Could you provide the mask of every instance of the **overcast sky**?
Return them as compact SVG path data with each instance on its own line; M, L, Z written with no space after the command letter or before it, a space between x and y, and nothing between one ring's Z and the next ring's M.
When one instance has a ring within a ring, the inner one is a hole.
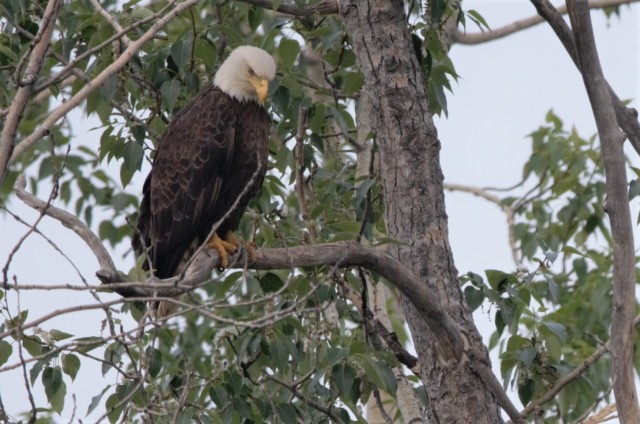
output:
M442 165L446 182L480 186L509 187L520 180L523 165L530 153L530 141L526 136L541 125L548 110L552 108L568 126L575 126L583 138L595 134L595 124L580 75L551 30L544 24L503 39L476 46L455 45L450 55L461 78L448 98L449 117L435 120L442 145ZM446 192L450 236L456 267L460 273L472 271L482 274L485 269L513 270L514 266L509 253L505 220L498 207L468 194ZM621 18L613 17L608 21L600 10L592 13L600 57L608 81L621 98L632 100L633 107L638 107L638 23L638 7L623 9ZM9 275L16 275L20 284L37 284L81 283L75 270L39 236L31 235L12 262ZM107 384L117 383L115 372L102 377L99 368L84 360L75 383L67 381L67 406L63 414L66 419L71 416L71 393L76 393L78 405L76 419L83 418L91 398ZM86 246L71 231L46 218L38 228L61 246L89 282L95 283L94 273L98 268L97 262ZM464 9L477 9L493 29L536 13L530 3L519 0L481 1L464 0ZM92 303L89 293L52 291L45 293L21 292L20 308L30 310L29 318L34 319L61 307ZM103 315L93 312L83 312L59 317L42 325L45 330L56 328L81 336L100 335ZM21 374L17 371L0 375L0 394L8 412L15 416L29 409ZM26 229L10 218L2 216L0 220L0 269L9 253ZM82 113L75 113L69 117L83 143L99 144L100 131L86 132L91 125L82 122ZM494 326L486 310L474 315L486 341ZM31 223L38 216L12 199L9 209ZM129 269L133 258L121 258L126 247L121 245L114 257L120 269ZM129 192L137 194L141 191L142 176L138 176L128 188ZM40 405L45 398L39 382L34 392ZM494 368L499 377L496 355L493 351ZM630 154L633 164L640 166L637 156ZM93 413L86 421L95 420L99 414ZM469 33L477 29L469 22ZM14 299L12 306L15 312L17 306Z

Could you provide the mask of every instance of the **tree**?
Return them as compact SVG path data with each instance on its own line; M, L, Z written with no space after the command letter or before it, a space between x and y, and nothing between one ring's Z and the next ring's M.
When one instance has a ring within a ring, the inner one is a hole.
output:
M5 321L0 329L0 372L21 367L27 387L43 385L48 405L36 404L29 390L29 422L69 408L67 384L93 360L102 363L102 373L117 378L98 384L88 410L112 421L289 422L366 421L362 406L370 398L385 420L440 422L502 422L501 410L513 420L577 421L608 400L612 385L622 422L638 422L637 397L632 383L635 303L633 242L628 202L638 194L640 171L631 167L637 178L627 185L621 131L640 152L639 123L607 85L599 69L586 1L569 2L572 31L548 2L531 1L560 38L584 76L603 147L567 128L553 112L531 136L533 154L524 166L522 188L502 197L474 187L448 185L448 189L474 192L500 205L506 213L516 262L535 266L534 271L467 273L459 277L450 248L437 134L431 115L446 112L445 90L457 76L447 50L466 37L457 27L471 21L486 29L482 16L457 2L352 1L295 3L261 1L153 3L147 5L76 2L67 5L55 0L45 3L3 3L4 26L0 46L0 73L13 83L1 88L4 123L0 143L3 198L20 200L64 223L81 236L100 261L99 284L66 285L59 290L83 290L96 298L90 303L33 319L18 294L45 286L29 286L10 272L11 258L25 240L18 241L3 268ZM274 127L270 145L270 170L261 194L244 220L240 231L260 248L253 263L241 252L233 269L210 276L219 263L214 253L200 250L183 276L159 283L131 261L129 272L118 272L108 248L129 243L140 189L129 185L151 154L171 115L209 81L229 47L242 44L255 44L272 52L279 62L279 74L270 97ZM106 336L73 335L48 323L56 316L84 309L103 310ZM495 376L470 311L489 304L497 327L488 348L501 348L502 383ZM100 145L78 143L60 118L76 107L100 121ZM149 313L148 302L182 294L177 315L158 322ZM514 385L525 410L517 410L502 386ZM52 187L47 202L34 197L50 182ZM584 302L613 294L615 303ZM611 350L612 372L600 357ZM107 164L118 164L119 175L106 171ZM389 306L394 292L403 308ZM38 232L38 221L28 227L27 235ZM417 356L405 348L410 336ZM119 295L106 301L104 289ZM598 8L626 2L603 2ZM589 318L576 323L576 314Z

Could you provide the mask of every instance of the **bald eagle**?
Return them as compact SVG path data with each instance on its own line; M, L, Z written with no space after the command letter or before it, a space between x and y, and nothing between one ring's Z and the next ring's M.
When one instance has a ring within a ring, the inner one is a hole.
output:
M137 226L137 234L133 239L133 247L138 255L148 253L147 269L151 263L156 277L168 278L178 274L198 247L205 243L219 251L222 267L228 267L228 255L241 246L233 235L248 204L260 189L266 172L270 118L262 105L268 94L268 82L275 77L276 66L272 57L262 49L250 46L242 46L235 49L223 63L215 75L214 84L201 92L174 116L161 139L151 170L144 184ZM207 240L212 228L217 223L215 234Z

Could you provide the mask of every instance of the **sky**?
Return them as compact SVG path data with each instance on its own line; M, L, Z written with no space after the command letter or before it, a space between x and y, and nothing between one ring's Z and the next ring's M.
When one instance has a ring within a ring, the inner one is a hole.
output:
M448 117L436 118L436 125L442 145L442 166L446 182L486 187L508 187L520 181L523 165L530 153L530 141L526 136L542 124L546 113L551 108L569 126L575 126L583 137L596 133L595 124L581 78L562 46L548 26L542 24L502 39L476 46L454 45L450 55L460 77L448 99ZM515 270L508 246L505 218L497 206L465 193L445 192L451 244L456 266L460 273L471 271L482 274L485 269ZM640 20L639 7L623 8L621 17L606 18L600 10L592 13L596 38L605 76L621 98L631 100L634 107L638 108L640 59L638 33ZM10 274L16 275L20 284L41 284L82 283L74 269L39 236L31 235L11 263ZM77 236L51 219L45 218L38 228L63 248L89 282L96 283L94 274L99 267L91 252ZM478 10L493 29L532 15L536 12L529 3L518 0L464 0L463 8ZM116 383L116 375L112 373L103 378L99 368L84 360L75 382L67 381L67 393L75 393L77 403L76 418L84 419L90 399L106 385ZM21 308L30 310L29 318L35 318L65 306L93 303L89 293L52 291L33 293L24 291L19 300ZM104 315L96 312L77 312L46 322L44 329L62 329L77 336L101 335ZM15 417L29 408L21 374L17 372L3 373L0 379L0 395L7 411ZM8 254L25 232L25 228L7 216L0 216L0 268L4 266ZM67 118L73 125L79 140L98 145L100 132L87 130L93 125L84 121L81 113L74 113ZM486 342L494 327L490 315L480 309L473 317ZM38 215L13 199L10 204L11 211L32 223ZM121 258L127 246L121 246L114 255L118 268L129 269L131 257ZM139 175L128 188L129 193L140 194L144 175ZM67 422L74 405L67 405L59 422ZM44 403L44 394L37 383L34 395ZM495 351L491 354L495 372L499 376L498 364ZM640 167L637 155L629 153L632 163ZM91 422L99 417L95 412L85 420ZM468 24L469 33L478 31L472 24ZM101 295L104 300L117 298Z

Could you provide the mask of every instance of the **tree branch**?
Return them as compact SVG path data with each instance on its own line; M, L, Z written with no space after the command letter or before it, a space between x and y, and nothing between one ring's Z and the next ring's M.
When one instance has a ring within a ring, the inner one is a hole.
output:
M20 176L16 182L14 188L19 199L23 201L26 205L59 221L61 224L75 232L89 247L92 251L97 259L102 270L106 272L110 279L115 280L119 279L114 262L99 238L81 221L73 215L61 209L49 205L44 201L35 197L25 190L26 184L25 176Z
M457 326L446 312L440 303L438 295L429 288L414 274L398 261L378 249L367 247L355 242L342 242L287 248L258 249L253 262L248 264L248 268L259 270L330 265L342 268L357 266L362 266L381 275L390 281L410 299L436 337L445 357L461 360L465 344L464 339ZM113 291L124 297L173 297L189 291L206 281L210 280L212 271L220 265L220 258L215 250L199 249L182 276L161 280L152 276L144 282L112 285ZM17 196L29 206L44 213L57 220L80 236L89 246L99 262L101 269L97 274L102 282L111 284L123 281L116 269L113 261L100 240L88 227L72 214L52 206L46 207L46 203L30 194L24 190L24 177L16 185ZM235 268L245 268L248 259L242 249L231 266Z
M314 5L307 5L303 7L300 7L296 4L285 2L280 3L275 10L276 11L285 14L300 17L319 15L323 15L338 14L338 3L334 0L325 0L324 2ZM274 10L274 2L271 0L240 0L238 1L260 7L265 9Z
M589 12L589 6L586 0L567 0L569 14L573 30L578 61L586 89L592 108L601 142L603 159L605 168L607 201L606 210L609 216L613 240L613 295L611 337L612 369L613 388L621 421L627 423L640 423L640 409L634 382L633 353L634 343L633 330L633 319L635 312L635 261L633 231L629 206L625 159L623 148L624 136L620 130L616 117L610 91L603 74L599 60Z
M490 30L485 32L475 33L470 33L457 30L452 34L451 44L456 43L464 45L475 45L503 38L512 34L532 27L544 22L545 20L541 15L535 15L512 23L499 28ZM600 9L638 2L639 0L597 0L588 2L591 9ZM557 12L563 15L567 13L567 6L558 6Z
M130 61L134 54L160 30L174 18L182 12L195 4L198 0L187 0L180 3L173 9L154 23L148 31L143 34L140 38L130 44L128 48L123 52L121 56L107 67L97 76L80 90L70 99L52 111L44 122L35 129L32 134L25 138L16 146L11 157L11 162L15 161L18 157L39 140L54 124L71 110L76 107L92 92L105 82L109 77L117 72L121 69Z
M25 108L30 97L44 61L44 57L48 49L58 13L62 0L50 0L47 5L38 31L33 42L33 49L30 56L28 64L22 78L18 77L20 86L8 112L0 138L0 184L4 179L9 161L12 156L14 148L14 142L18 125L22 117Z
M482 198L499 206L506 216L508 229L508 239L512 258L516 267L519 267L521 264L518 258L514 229L515 225L514 212L513 208L506 204L503 204L500 198L490 193L485 189L458 184L444 183L444 189L452 191L459 191L469 193Z
M540 15L547 21L558 37L576 66L578 70L582 72L580 64L577 58L576 49L572 32L562 16L548 0L530 0ZM638 121L638 113L635 109L626 107L605 79L605 82L609 91L619 126L625 133L637 153L640 154L640 124Z

